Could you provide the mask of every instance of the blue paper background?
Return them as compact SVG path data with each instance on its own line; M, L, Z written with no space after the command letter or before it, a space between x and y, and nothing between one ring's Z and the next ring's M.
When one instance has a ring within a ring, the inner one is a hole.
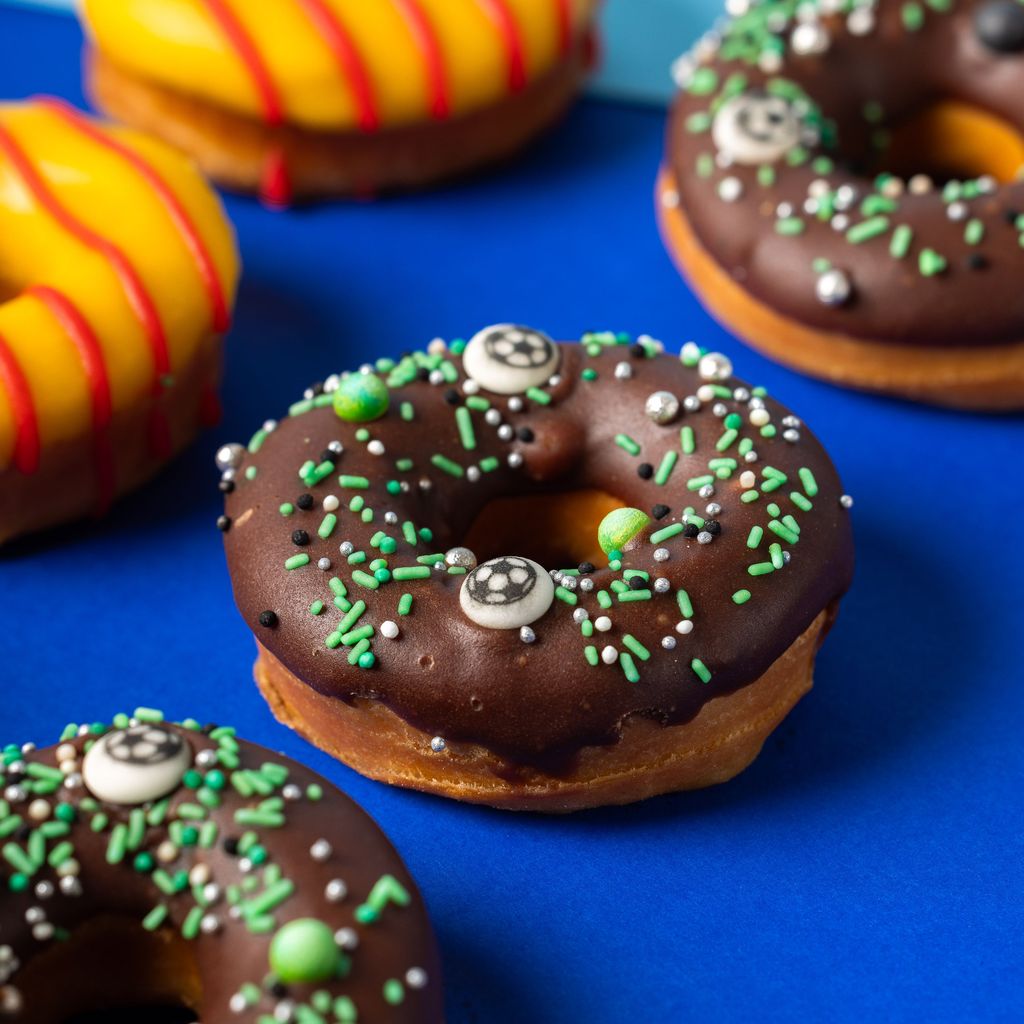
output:
M248 200L229 199L247 268L229 355L225 421L145 490L120 503L110 519L20 545L0 555L0 739L51 741L68 719L91 720L139 703L236 724L245 735L312 764L368 808L401 850L430 904L445 959L450 1024L664 1024L761 1020L904 1021L1019 1020L1022 976L1022 816L1024 684L1020 656L1024 431L1020 420L948 413L847 393L793 375L745 350L708 319L674 273L655 233L651 193L661 145L660 114L590 101L518 165L475 182L420 197L270 215ZM286 406L310 380L368 358L507 318L524 320L565 338L592 326L650 332L676 346L691 337L729 352L743 377L764 384L806 418L831 450L852 495L859 555L858 578L818 662L818 686L785 722L751 770L725 787L561 819L503 814L382 787L333 763L273 721L250 682L251 636L233 608L214 520L219 509L211 452ZM0 9L0 96L52 91L79 102L78 31L71 20Z

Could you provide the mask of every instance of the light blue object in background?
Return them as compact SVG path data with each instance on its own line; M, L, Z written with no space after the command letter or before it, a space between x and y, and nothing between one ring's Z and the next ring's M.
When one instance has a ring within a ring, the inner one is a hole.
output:
M673 61L712 25L723 9L723 0L605 0L604 22L601 66L592 90L607 97L652 103L666 103L675 89L669 72ZM75 0L0 0L19 5L72 11Z

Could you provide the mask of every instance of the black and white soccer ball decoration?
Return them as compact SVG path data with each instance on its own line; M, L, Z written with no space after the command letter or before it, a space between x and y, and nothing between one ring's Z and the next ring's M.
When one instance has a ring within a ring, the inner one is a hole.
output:
M510 324L499 324L482 329L470 340L463 353L463 365L466 373L484 389L500 394L519 394L531 387L544 385L558 367L560 359L559 347L544 333L526 326Z
M732 98L722 105L715 117L712 128L712 136L719 153L733 163L744 165L772 164L782 159L802 141L803 129L802 120L794 104L785 98L757 90L753 90Z
M99 800L120 805L138 805L164 796L177 787L192 762L192 749L179 733L164 725L140 723L121 730L112 731L96 741L84 758L82 770L85 787Z
M533 622L545 614L554 600L554 583L541 565L526 557L509 555L496 558L483 563L466 576L460 594L460 601L463 612L476 624L490 629L516 629Z

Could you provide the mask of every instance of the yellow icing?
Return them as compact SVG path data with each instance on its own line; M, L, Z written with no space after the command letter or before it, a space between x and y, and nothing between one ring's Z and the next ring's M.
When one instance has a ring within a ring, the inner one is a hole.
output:
M164 86L251 117L262 117L260 99L247 69L203 0L82 0L83 19L96 47L121 67ZM316 130L348 130L358 125L357 105L332 53L297 0L227 0L264 59L290 121ZM361 55L372 85L382 125L408 124L429 117L430 98L422 53L405 17L394 0L327 0ZM452 114L465 113L499 101L508 94L507 52L501 35L482 0L418 0L439 41L447 78ZM528 80L548 71L558 60L558 0L505 0L522 34ZM577 36L591 21L597 0L570 0L573 29Z
M48 446L92 431L92 408L85 370L72 340L41 299L24 292L31 286L47 285L63 293L89 322L104 354L115 414L151 392L154 362L145 334L109 261L76 239L41 207L4 152L0 149L0 333L27 380L38 418L43 460ZM118 246L136 268L158 310L165 329L172 371L188 363L200 344L208 344L211 318L209 299L189 251L153 189L126 160L63 122L59 115L39 104L0 105L0 123L15 139L60 202L77 219ZM103 129L142 155L179 199L208 248L230 304L239 270L233 234L216 196L188 160L167 146L129 130ZM0 470L8 465L13 455L15 433L9 394L0 384Z

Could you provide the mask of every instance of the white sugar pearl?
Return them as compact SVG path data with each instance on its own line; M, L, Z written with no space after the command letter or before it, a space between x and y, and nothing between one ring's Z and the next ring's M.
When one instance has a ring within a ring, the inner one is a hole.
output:
M324 497L322 504L324 511L329 512L335 512L340 506L340 499L335 495L328 495Z
M767 409L761 408L755 408L750 410L749 419L750 423L756 427L761 427L767 425L770 421L771 417Z
M601 660L607 665L614 665L618 660L618 650L613 646L609 645L604 647L601 653Z
M375 439L367 443L367 451L374 456L382 456L385 452L385 447L382 441Z
M325 896L328 901L332 903L340 902L345 899L348 891L346 883L341 879L336 878L329 881L325 888Z
M76 747L69 743L65 743L58 746L55 755L57 761L62 762L76 759L78 755Z
M689 634L693 629L693 621L688 619L684 619L677 623L675 628L678 633L682 635Z
M747 490L755 487L757 478L755 472L747 470L742 473L739 478L740 486Z
M388 639L394 639L398 637L399 633L399 627L393 620L386 620L381 624L380 629L381 635Z
M595 629L601 632L608 632L612 627L612 620L607 616L602 615L594 620L594 625Z
M315 841L310 849L310 855L312 859L318 862L323 862L327 860L332 856L333 850L331 844L325 839L322 838Z
M50 816L51 810L51 806L46 800L40 799L35 799L29 805L27 814L33 821L40 822L44 821Z

